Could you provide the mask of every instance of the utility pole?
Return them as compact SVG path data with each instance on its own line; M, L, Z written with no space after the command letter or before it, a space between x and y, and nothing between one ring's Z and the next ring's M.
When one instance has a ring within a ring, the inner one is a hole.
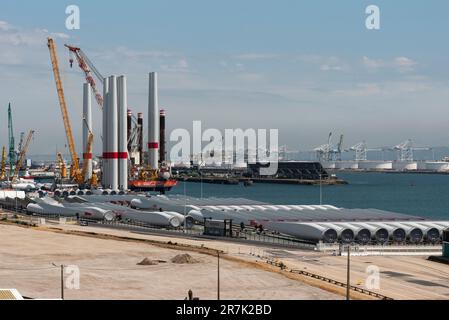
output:
M322 175L321 171L319 175L320 183L320 205L322 205Z
M64 300L64 265L61 264L60 269L61 267L61 299Z
M217 250L217 300L220 300L220 252L221 251Z
M350 246L348 243L347 250L347 285L346 296L346 300L350 300Z
M51 264L56 267L60 267L60 283L61 295L61 299L64 300L64 265L62 264L59 266L54 263Z
M187 178L185 177L183 182L184 192L184 234L187 230L187 226L186 221L187 211L186 213L187 208L186 207L187 203L186 186Z

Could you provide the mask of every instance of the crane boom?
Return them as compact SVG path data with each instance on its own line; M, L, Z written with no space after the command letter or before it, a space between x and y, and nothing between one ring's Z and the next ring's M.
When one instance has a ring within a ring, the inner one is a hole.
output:
M77 155L73 136L66 103L58 64L58 60L54 41L52 38L48 38L48 44L54 76L58 95L60 107L63 119L70 152L71 156L74 176L77 183L82 183L83 178L81 176L79 166L79 160Z
M65 44L65 47L69 48L70 53L76 57L78 64L80 68L85 74L86 81L90 84L93 92L95 96L97 102L101 109L103 106L103 99L102 95L98 90L94 79L92 73L92 71L100 82L103 82L103 77L96 67L92 63L87 56L80 48L72 46ZM70 58L70 65L73 66L73 58Z
M26 141L19 155L19 158L16 164L14 174L12 180L13 181L17 180L19 175L20 168L21 168L25 159L26 154L34 134L34 130L30 130L27 137Z
M9 103L8 108L8 129L9 149L9 158L10 172L14 171L14 166L16 162L15 140L14 136L13 125L12 116L11 103Z

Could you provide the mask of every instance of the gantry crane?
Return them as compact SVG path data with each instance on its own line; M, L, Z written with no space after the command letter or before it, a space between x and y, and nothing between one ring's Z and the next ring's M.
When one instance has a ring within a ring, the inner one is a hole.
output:
M0 180L4 180L6 177L6 170L7 154L6 147L3 146L2 151L1 168L0 176Z
M18 179L19 173L25 159L26 154L34 134L34 130L30 130L27 137L26 141L19 155L19 157L15 167L14 173L12 177L12 181L16 181Z
M82 184L84 182L84 178L81 174L79 166L79 159L76 150L73 136L66 103L59 70L58 61L55 44L53 38L48 38L48 46L50 54L53 71L58 95L60 107L63 119L70 152L72 161L72 166L73 178L78 184Z
M95 80L93 79L93 73L101 83L104 79L103 77L86 55L80 48L65 44L65 47L69 48L70 56L70 65L72 68L74 60L73 56L77 59L78 64L81 69L85 74L86 81L90 84L93 92L95 96L97 102L101 109L103 106L103 99L102 94L98 91Z
M414 142L410 139L406 140L390 149L398 151L398 161L413 161L414 159L414 151L429 151L433 149L426 147L416 147L414 146Z

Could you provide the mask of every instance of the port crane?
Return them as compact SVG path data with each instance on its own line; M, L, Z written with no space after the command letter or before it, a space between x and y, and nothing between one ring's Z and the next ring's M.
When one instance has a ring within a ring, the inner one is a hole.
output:
M339 144L338 142L337 147L334 151L333 149L332 152L335 156L335 160L340 161L342 160L342 157L341 157L343 149L344 136L342 133L340 136Z
M98 91L96 83L93 74L95 75L100 82L102 82L104 78L98 70L89 59L85 53L78 47L73 46L66 44L64 45L69 49L70 57L70 61L69 59L71 69L73 67L74 57L75 57L81 70L84 72L86 80L91 86L93 92L95 96L97 102L101 109L103 108L103 99L102 94Z
M35 131L34 130L30 130L27 136L26 141L21 151L20 152L18 160L15 167L14 173L12 177L12 181L16 181L18 179L19 173L20 170L23 165L25 158L27 152L32 139Z
M372 148L368 149L367 147L367 143L364 141L362 141L349 148L349 149L345 151L354 151L355 153L355 161L367 161L367 153L370 151L385 151L385 148Z
M81 171L79 167L79 159L76 150L69 117L62 84L58 63L58 61L55 44L53 38L48 38L48 46L55 80L59 101L61 111L67 138L72 161L72 171L74 180L79 184L84 183L84 178L81 174Z
M326 144L324 144L314 149L314 150L317 154L319 161L331 161L332 159L332 146L331 142L332 138L332 132L330 132L328 138L328 143Z
M10 172L14 171L14 166L16 162L15 140L14 136L13 127L11 104L12 103L9 103L8 108L8 130L9 150L9 160Z
M413 152L416 151L420 150L425 151L429 151L433 149L426 147L415 147L413 141L410 139L407 140L393 147L391 150L395 150L398 151L398 160L401 161L412 161L414 160L414 156Z

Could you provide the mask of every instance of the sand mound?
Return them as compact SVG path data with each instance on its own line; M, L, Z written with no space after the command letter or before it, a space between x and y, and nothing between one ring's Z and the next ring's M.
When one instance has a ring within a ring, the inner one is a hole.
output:
M153 260L151 260L147 258L145 258L140 262L136 264L139 265L156 265L160 262Z
M171 260L173 263L182 264L188 264L199 263L200 261L194 258L188 254L180 254L171 259Z

